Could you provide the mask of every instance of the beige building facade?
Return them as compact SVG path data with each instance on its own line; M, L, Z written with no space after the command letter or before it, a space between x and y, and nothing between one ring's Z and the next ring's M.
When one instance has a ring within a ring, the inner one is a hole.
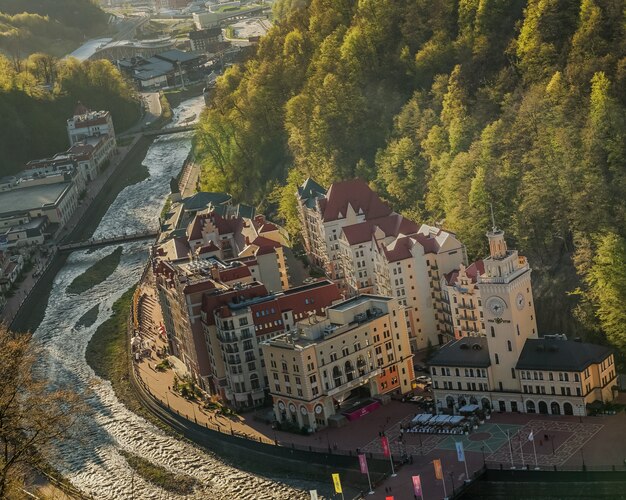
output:
M381 395L392 393L405 393L411 390L413 375L412 356L402 308L394 298L362 294L327 308L325 317L312 317L296 324L293 330L261 344L276 418L279 423L315 430L330 425L330 420L342 420L344 415L352 416L360 411L367 412Z
M467 262L465 248L454 234L432 226L420 225L393 212L363 181L354 180L335 183L327 191L309 178L298 190L298 209L303 228L304 245L310 260L324 270L329 278L335 280L347 296L374 293L396 298L405 310L405 318L413 351L424 349L430 344L438 345L452 337L451 319L444 314L448 306L441 282L443 275L458 269Z
M495 227L487 235L490 246L490 255L482 261L447 277L447 291L457 339L443 346L430 361L434 393L439 409L457 410L467 404L474 404L497 411L581 415L586 414L587 405L597 400L604 402L612 400L616 377L613 355L607 347L567 340L563 335L538 337L531 281L531 270L526 259L507 247L503 232Z

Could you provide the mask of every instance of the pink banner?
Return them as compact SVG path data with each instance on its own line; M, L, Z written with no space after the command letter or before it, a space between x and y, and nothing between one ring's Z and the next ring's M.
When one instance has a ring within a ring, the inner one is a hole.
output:
M420 475L415 475L417 476L412 476L414 491L415 496L421 498L419 499L423 499L423 498Z
M366 474L368 473L368 467L367 463L366 456L365 454L359 454L358 456L359 460L360 468L361 473Z
M389 457L390 455L390 451L389 444L388 440L386 436L383 436L381 439L381 443L383 451L383 453L385 457Z
M358 409L352 412L342 413L350 421L352 421L360 418L370 413L379 407L380 403L376 401L368 405Z

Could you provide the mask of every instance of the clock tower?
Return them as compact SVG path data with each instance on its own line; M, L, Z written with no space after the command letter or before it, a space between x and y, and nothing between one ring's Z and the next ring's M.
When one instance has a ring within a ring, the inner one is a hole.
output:
M510 390L519 391L520 385L514 369L525 342L529 338L537 338L537 330L531 280L531 270L525 257L519 256L517 251L508 249L504 236L504 232L496 227L494 222L493 229L486 234L489 240L490 256L484 259L484 273L477 279L481 295L485 322L485 330L491 362L492 373L495 386L491 390Z

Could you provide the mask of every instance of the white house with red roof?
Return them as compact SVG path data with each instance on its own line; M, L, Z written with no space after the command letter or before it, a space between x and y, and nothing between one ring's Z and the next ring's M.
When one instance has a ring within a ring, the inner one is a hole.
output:
M67 129L70 146L82 141L87 138L107 135L115 141L115 133L112 118L108 111L92 111L80 102L78 102L72 117L67 120Z

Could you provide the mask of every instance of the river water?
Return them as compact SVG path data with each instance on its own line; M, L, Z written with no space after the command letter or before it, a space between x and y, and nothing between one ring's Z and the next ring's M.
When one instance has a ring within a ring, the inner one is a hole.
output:
M108 279L79 296L66 294L67 286L90 266L112 251L115 247L102 248L92 252L84 251L71 253L63 269L56 276L44 317L34 336L44 347L44 355L39 367L54 385L70 387L84 396L92 411L81 427L81 441L62 446L57 467L77 487L97 499L150 498L177 498L145 481L132 471L119 451L124 450L140 456L175 473L186 474L196 478L200 484L192 498L229 499L292 499L309 497L303 490L310 485L302 483L288 485L278 480L272 481L228 466L212 455L168 436L151 424L128 410L116 397L110 383L96 376L85 360L85 350L89 340L99 325L111 316L111 306L121 295L138 281L147 257L146 242L123 244L123 252L119 266ZM110 207L95 232L94 237L112 236L155 228L165 198L169 192L169 179L178 173L191 148L191 133L158 137L149 150L144 161L149 171L149 178L137 184L126 187ZM202 97L183 102L174 112L174 125L202 111L203 101ZM80 317L97 303L99 307L97 321L89 327L77 326Z

